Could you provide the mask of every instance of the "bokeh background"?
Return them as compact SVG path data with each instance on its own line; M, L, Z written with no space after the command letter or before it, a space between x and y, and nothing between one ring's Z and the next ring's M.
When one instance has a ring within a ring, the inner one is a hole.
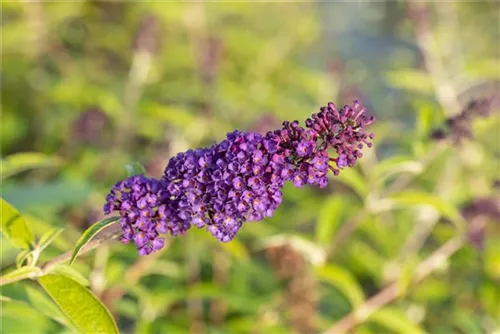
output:
M42 261L70 250L84 229L102 217L101 208L110 185L126 177L125 165L136 160L144 164L150 176L160 177L169 158L182 150L210 145L235 129L265 132L278 127L283 120L303 120L331 100L340 106L358 98L379 121L369 129L376 134L375 144L355 169L342 171L326 189L285 187L284 202L274 217L259 223L246 224L232 243L219 244L205 231L191 230L186 236L170 240L164 252L140 259L133 245L110 244L80 258L75 265L96 295L108 306L124 333L319 333L342 321L352 333L500 333L500 224L499 191L500 127L498 104L494 103L489 117L471 117L467 122L475 136L458 143L446 135L431 136L436 129L448 131L446 120L471 107L470 103L499 93L500 67L499 2L320 2L316 3L116 2L83 1L53 2L2 2L1 32L1 146L3 162L17 158L33 159L33 168L2 175L2 196L20 210L38 235L51 226L66 228L42 256ZM2 303L1 321L2 333L65 333L69 331L26 294L26 288L39 289L33 282L22 282L1 289L12 301ZM450 240L457 240L456 250L439 259L436 270L419 280L419 265ZM373 304L367 317L365 302L396 281L397 298ZM3 270L14 264L17 251L2 238L1 257ZM355 311L359 318L344 318Z

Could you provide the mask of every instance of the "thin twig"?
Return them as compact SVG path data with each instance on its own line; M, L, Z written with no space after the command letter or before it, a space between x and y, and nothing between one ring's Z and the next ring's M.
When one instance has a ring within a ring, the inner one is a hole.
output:
M35 278L42 275L49 273L51 269L52 269L59 264L69 261L72 257L73 251L68 251L46 262L39 266L41 272L36 272L25 275L8 278L0 278L0 286L6 285L12 283L25 279L30 278ZM96 238L91 241L86 245L80 249L79 254L80 255L87 253L101 245L107 243L116 239L121 235L121 227L117 224L113 224L103 230Z
M375 312L401 295L402 293L399 282L395 281L378 293L372 297L355 310L343 318L325 331L324 334L339 334L348 332L357 325L370 317ZM447 242L419 264L416 269L415 274L412 282L416 283L420 281L438 268L462 246L464 239L461 237L455 237Z
M119 224L113 224L108 226L91 241L86 245L80 249L79 254L80 256L92 250L105 243L109 242L118 238L121 234L121 228ZM73 252L72 251L68 251L46 262L40 266L43 272L46 273L50 271L53 267L59 264L66 262L70 260Z

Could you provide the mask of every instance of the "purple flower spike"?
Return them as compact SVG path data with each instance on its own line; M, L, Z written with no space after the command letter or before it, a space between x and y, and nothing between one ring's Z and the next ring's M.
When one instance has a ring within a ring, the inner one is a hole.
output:
M243 224L248 221L258 221L271 216L281 203L284 183L291 180L296 187L302 187L308 184L323 187L327 186L329 170L336 175L344 168L353 166L362 155L361 150L364 145L370 147L373 134L364 133L363 128L374 121L374 117L368 117L363 107L356 100L352 106L345 106L339 111L332 102L305 121L306 128L301 127L298 121L284 122L282 128L263 135L255 133L237 131L227 134L226 139L210 147L179 153L169 161L161 181L141 176L135 176L117 183L106 198L104 213L118 212L122 218L120 223L123 230L122 242L127 243L134 241L141 255L147 255L164 247L165 239L161 234L179 235L184 233L192 226L205 229L222 242L228 242L234 238Z

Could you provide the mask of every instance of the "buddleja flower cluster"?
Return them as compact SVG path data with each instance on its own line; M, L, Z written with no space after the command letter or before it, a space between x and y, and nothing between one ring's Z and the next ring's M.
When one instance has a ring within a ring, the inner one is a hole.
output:
M486 118L491 114L495 98L483 98L471 100L463 110L458 114L449 118L447 118L444 124L444 128L434 129L431 134L431 138L435 140L441 140L446 138L450 138L454 145L458 145L465 139L473 139L472 126L473 120L480 117Z
M364 145L371 147L370 141L375 135L364 132L363 128L374 121L374 117L367 117L363 108L356 100L352 106L347 105L338 110L332 102L321 108L319 112L306 120L304 129L298 122L284 122L282 128L263 135L257 133L236 131L228 134L226 139L210 147L180 153L169 161L161 180L137 176L118 182L107 197L104 212L118 211L123 232L122 242L127 243L133 241L143 256L162 248L165 242L164 234L175 236L184 233L192 226L205 229L221 242L231 241L245 222L258 221L271 216L282 202L282 190L285 182L290 181L297 187L308 185L324 187L328 184L328 171L336 175L345 167L352 167L362 155L361 150Z

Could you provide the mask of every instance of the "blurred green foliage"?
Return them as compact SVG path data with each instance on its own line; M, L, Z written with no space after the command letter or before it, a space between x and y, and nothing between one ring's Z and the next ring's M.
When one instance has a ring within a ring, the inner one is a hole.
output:
M213 143L235 128L263 132L278 127L282 120L302 120L331 99L340 105L359 98L379 120L370 130L376 134L375 145L355 169L342 171L326 189L284 187L285 200L275 216L260 223L246 224L233 242L220 244L204 231L191 230L185 237L170 240L165 252L140 259L133 245L110 244L78 259L73 266L89 281L91 290L110 310L122 332L131 333L255 333L323 332L393 281L401 282L401 295L355 326L355 333L497 333L500 329L500 228L498 212L473 204L480 200L498 204L500 141L500 120L497 114L473 121L474 138L456 146L446 141L433 141L428 135L473 99L498 94L500 76L498 16L498 2L449 2L412 4L407 2L328 3L102 2L2 2L2 7L1 107L2 197L20 211L37 238L54 228L66 228L41 255L42 262L72 249L85 228L102 217L101 208L109 186L128 175L124 166L139 160L151 176L160 177L169 158L177 152ZM25 281L3 287L1 328L3 333L68 333L72 328L35 282ZM418 264L453 236L463 236L465 244L436 271L417 284L412 281ZM16 267L17 246L1 236L2 274Z

